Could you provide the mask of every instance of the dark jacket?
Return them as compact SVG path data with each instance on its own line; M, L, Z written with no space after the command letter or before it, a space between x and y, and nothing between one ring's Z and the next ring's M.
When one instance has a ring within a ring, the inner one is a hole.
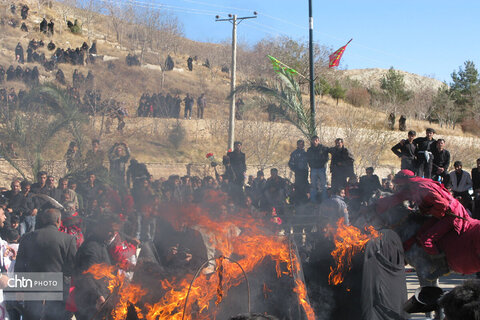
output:
M433 152L433 172L436 173L436 171L440 168L444 168L446 174L450 165L450 151L446 150L439 151L435 148Z
M328 156L329 148L326 147L321 144L320 144L316 147L312 146L308 148L307 153L307 160L309 165L311 169L325 168L325 166L328 161Z
M361 196L362 201L368 201L369 199L373 194L376 190L381 188L381 186L379 178L377 175L373 174L372 176L365 175L365 176L360 177L359 184L359 189Z
M348 171L348 175L353 175L353 165L354 161L353 156L349 151L347 148L343 147L342 148L332 147L333 148L329 148L329 152L331 155L331 171L334 171L339 169Z
M111 265L111 261L104 241L91 236L80 247L75 257L75 270L74 274L75 294L75 300L78 310L82 313L87 313L95 314L95 307L97 299L101 296L107 297L109 293L107 286L107 282L103 279L95 280L91 274L84 274L85 271L95 264L102 264Z
M416 151L416 145L413 143L411 143L407 140L403 140L403 144L401 143L396 144L396 145L391 148L392 152L396 155L401 158L402 156L412 160L415 159Z
M471 172L471 176L473 184L473 190L480 189L480 172L479 168L473 168Z
M76 241L74 237L65 233L59 231L55 225L50 225L26 234L21 239L16 260L15 268L15 272L63 272L65 276L71 276L73 272L74 260L76 252Z
M232 151L234 152L228 152L227 155L229 157L230 161L231 168L235 174L235 180L238 181L243 181L244 179L244 175L246 171L246 164L245 155L244 153L240 151L241 152Z
M307 154L305 150L303 149L296 149L291 153L290 158L288 164L289 168L293 171L304 170L308 170Z

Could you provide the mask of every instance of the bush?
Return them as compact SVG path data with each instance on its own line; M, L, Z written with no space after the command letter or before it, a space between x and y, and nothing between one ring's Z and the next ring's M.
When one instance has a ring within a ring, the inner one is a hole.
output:
M173 127L168 134L168 140L177 151L181 145L185 141L186 131L180 121L177 121L177 122Z
M346 101L353 105L357 107L366 106L370 105L370 97L371 99L369 92L364 88L354 87L349 89L346 95Z

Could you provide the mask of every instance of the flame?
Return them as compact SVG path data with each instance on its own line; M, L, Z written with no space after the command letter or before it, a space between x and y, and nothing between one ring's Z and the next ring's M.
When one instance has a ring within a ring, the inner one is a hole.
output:
M189 287L194 275L188 274L181 279L165 279L161 281L161 286L165 292L161 299L153 305L145 303L138 317L150 320L182 320L183 310L188 293L188 299L184 319L210 319L212 315L207 310L219 303L227 297L229 289L242 283L244 278L242 269L236 264L222 257L231 257L234 252L236 260L246 274L253 272L256 267L268 257L275 262L276 277L288 276L294 279L295 286L294 291L309 320L315 320L315 314L309 303L305 284L298 275L301 269L300 262L295 254L292 254L289 244L285 237L267 234L263 223L247 214L238 213L234 215L223 216L218 211L219 204L224 199L221 193L211 192L205 195L206 202L201 206L195 205L177 206L158 213L175 227L179 229L187 226L200 232L203 238L224 256L215 260L215 272L207 275L202 271ZM129 302L136 304L146 293L142 288L126 283L124 278L115 274L113 268L106 266L94 266L88 270L96 274L100 278L106 277L109 281L109 289L111 293L116 288L121 288L117 291L121 297L112 314L113 319L124 320ZM164 214L168 212L176 214Z
M381 235L371 226L365 227L366 234L363 234L361 230L353 226L346 226L342 217L337 223L337 227L336 229L328 225L326 229L326 234L333 236L335 247L331 254L335 261L335 268L330 267L329 282L330 284L337 285L344 281L344 274L350 270L352 266L352 259L355 254L362 251L369 240L379 237Z

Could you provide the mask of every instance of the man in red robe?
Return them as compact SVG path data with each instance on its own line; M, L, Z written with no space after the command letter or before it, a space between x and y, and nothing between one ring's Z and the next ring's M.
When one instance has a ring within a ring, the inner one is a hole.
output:
M377 200L376 213L382 213L406 200L415 202L422 214L433 217L425 223L417 234L417 241L429 255L437 255L444 251L450 268L454 271L461 273L472 273L480 271L480 222L471 218L463 206L439 183L433 180L416 177L411 170L401 170L395 177L394 181L397 186L398 190L394 195Z

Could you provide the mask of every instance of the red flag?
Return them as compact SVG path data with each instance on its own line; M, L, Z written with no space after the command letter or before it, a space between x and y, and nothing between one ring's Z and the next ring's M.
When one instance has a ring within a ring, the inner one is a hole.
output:
M329 56L329 68L338 66L340 62L340 60L347 46L353 39L351 39L351 40L347 42L347 44L343 46Z

